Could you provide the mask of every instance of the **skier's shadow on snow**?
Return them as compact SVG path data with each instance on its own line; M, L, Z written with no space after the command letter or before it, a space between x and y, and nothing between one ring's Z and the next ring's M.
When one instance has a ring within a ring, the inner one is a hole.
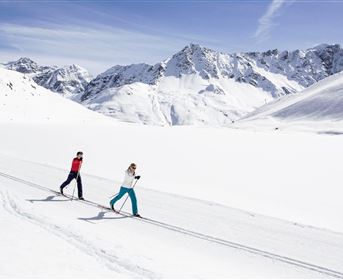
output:
M80 220L87 222L94 223L91 221L108 220L115 220L129 218L128 216L110 217L105 217L105 214L108 213L114 213L111 211L100 211L97 216L93 217L85 218L77 218Z
M64 202L69 200L67 199L60 199L54 200L54 198L59 197L54 195L50 195L44 199L28 199L26 200L32 203L37 202Z

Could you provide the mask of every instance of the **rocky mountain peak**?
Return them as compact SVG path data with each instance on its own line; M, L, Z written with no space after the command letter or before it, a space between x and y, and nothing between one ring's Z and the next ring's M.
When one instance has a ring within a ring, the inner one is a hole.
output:
M22 57L15 61L12 61L4 64L5 68L11 70L27 74L31 73L35 73L39 71L39 67L40 68L38 64L29 58L25 57Z
M87 70L75 64L65 66L61 67L53 66L41 66L39 65L31 59L26 57L24 57L14 61L3 64L5 69L12 70L30 75L35 82L40 85L55 92L57 92L70 97L83 93L87 84L89 83L92 77Z

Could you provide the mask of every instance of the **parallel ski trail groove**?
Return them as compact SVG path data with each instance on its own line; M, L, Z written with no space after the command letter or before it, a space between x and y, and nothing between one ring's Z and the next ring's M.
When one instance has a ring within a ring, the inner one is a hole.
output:
M288 264L313 271L317 272L324 275L340 279L343 279L343 272L340 272L316 265L299 260L276 254L230 241L197 232L176 226L155 220L147 218L138 218L131 216L128 212L123 212L118 214L124 216L143 222L157 226L173 231L214 243L237 249L245 251L250 253L268 258ZM26 185L34 188L39 189L53 193L57 195L62 195L58 192L53 190L35 183L1 172L0 171L0 176ZM110 208L94 202L85 200L86 201L75 200L75 201L89 205L102 209L112 211Z
M2 206L8 213L38 226L72 245L85 254L95 258L100 263L112 271L119 272L125 272L131 277L151 279L157 278L155 274L143 268L130 263L122 262L120 258L112 253L100 248L98 248L88 240L81 236L65 228L50 223L41 217L35 216L20 209L16 203L11 198L8 194L6 196L0 191L0 197L2 197Z

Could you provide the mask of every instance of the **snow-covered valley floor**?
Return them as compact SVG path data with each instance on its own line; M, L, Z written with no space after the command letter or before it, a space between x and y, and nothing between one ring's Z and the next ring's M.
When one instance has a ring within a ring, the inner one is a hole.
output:
M186 233L137 220L120 216L106 210L58 196L43 188L58 190L58 184L66 178L67 170L0 155L0 191L1 209L0 214L1 232L0 277L140 277L147 278L176 277L226 278L230 277L327 278L331 272L319 269L315 272L309 267L300 263L286 263L284 259L271 258L268 253L291 258L342 273L343 245L343 234L301 225L223 206L218 204L137 187L140 210L145 216L166 224L186 230ZM83 175L87 199L106 205L108 198L115 191L114 182L98 177ZM243 248L236 248L187 234L189 231L267 252L258 254ZM11 175L27 182L10 179L4 174ZM130 201L126 206L126 211L130 211ZM73 185L66 191L71 194Z

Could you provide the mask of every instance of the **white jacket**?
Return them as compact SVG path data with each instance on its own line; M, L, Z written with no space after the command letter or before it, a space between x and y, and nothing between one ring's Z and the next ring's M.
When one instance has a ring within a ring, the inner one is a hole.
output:
M133 186L132 187L133 182L135 179L135 175L134 175L127 171L125 171L125 175L124 180L122 184L122 187L128 188L132 188Z

